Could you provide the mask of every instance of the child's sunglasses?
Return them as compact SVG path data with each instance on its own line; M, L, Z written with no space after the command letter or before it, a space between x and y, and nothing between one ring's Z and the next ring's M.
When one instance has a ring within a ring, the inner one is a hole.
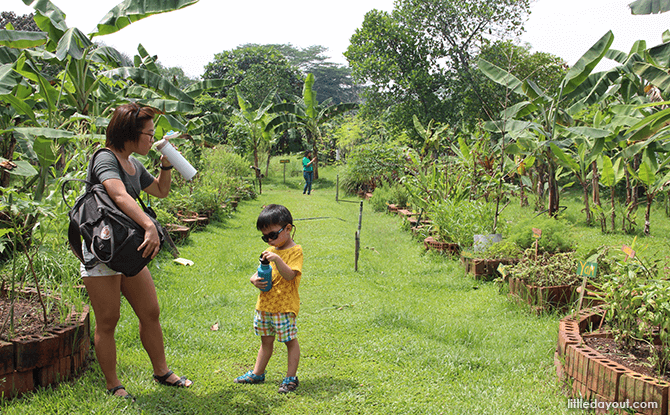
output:
M261 237L261 239L265 242L269 242L270 240L274 240L278 238L280 233L284 230L284 227L283 227L278 231L274 231L267 234L263 234Z

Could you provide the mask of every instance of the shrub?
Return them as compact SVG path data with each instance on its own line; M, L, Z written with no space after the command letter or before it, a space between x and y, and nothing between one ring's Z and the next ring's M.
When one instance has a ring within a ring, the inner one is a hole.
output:
M396 184L391 185L389 184L385 184L376 188L370 201L373 210L379 212L387 210L387 204L394 204L400 207L406 207L408 203L408 192L404 186Z
M355 193L359 190L364 190L371 191L385 183L396 183L399 179L402 173L405 164L402 150L397 146L386 144L374 144L367 146L363 146L353 151L347 160L347 163L343 173L343 177L341 182L344 189L350 193Z
M563 220L546 217L539 217L521 222L513 226L510 232L509 239L513 241L522 249L534 248L536 239L531 228L536 228L542 231L538 246L538 251L549 253L567 252L576 250L576 242L572 236L571 225L567 222Z
M517 264L510 268L512 274L529 285L540 286L546 286L569 285L578 284L581 279L576 273L576 264L573 252L567 252L552 254L543 251L536 259L534 249L527 249L524 254L524 258Z
M473 246L473 236L476 234L490 234L493 228L494 214L494 205L481 200L477 200L473 201L467 200L448 199L436 204L431 205L431 210L428 214L432 218L438 229L437 230L440 237L445 242L457 243L463 248Z
M501 241L501 242L490 244L483 253L483 257L489 259L503 259L520 258L524 251L513 241L508 239Z

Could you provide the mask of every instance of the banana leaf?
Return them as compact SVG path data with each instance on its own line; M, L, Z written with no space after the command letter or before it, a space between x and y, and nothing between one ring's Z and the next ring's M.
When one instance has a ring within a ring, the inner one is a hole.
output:
M605 55L607 51L610 47L614 39L613 31L608 31L605 35L598 40L575 64L568 72L563 81L563 94L568 94L575 90L589 75L595 67Z
M72 28L67 30L67 31L59 41L55 53L58 60L63 61L69 56L76 60L80 60L84 57L85 49L93 45L92 43L85 34L75 28Z
M637 0L632 3L629 6L633 15L643 15L656 14L665 12L670 11L670 0Z
M129 0L125 0L109 11L98 24L96 30L90 34L93 37L114 33L135 22L153 15L177 10L189 6L198 2L198 0L146 0L141 2Z
M138 68L122 67L101 73L102 75L111 78L131 79L137 83L143 85L159 90L169 97L171 97L188 104L194 105L194 99L163 77L148 70Z
M20 49L31 48L41 46L47 42L47 37L46 33L40 32L19 31L11 30L0 30L0 46L5 46Z
M481 58L477 62L478 69L488 77L495 82L508 88L519 95L524 95L524 92L522 88L522 82L513 75L497 66Z

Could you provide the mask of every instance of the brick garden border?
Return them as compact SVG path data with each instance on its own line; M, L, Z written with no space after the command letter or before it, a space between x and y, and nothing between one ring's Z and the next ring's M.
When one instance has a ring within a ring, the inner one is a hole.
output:
M602 310L596 306L582 311L576 316L570 315L560 320L559 327L557 348L554 358L558 378L566 384L566 393L574 398L593 399L603 402L659 402L659 407L655 409L638 409L638 413L648 415L668 415L669 409L670 383L646 376L631 370L609 359L584 343L582 333L588 331L589 327L598 326L602 318Z
M50 327L44 334L19 337L8 342L0 341L0 396L4 399L10 399L40 387L44 387L68 380L82 371L88 364L88 359L90 348L90 326L89 305L84 305L82 312L72 312L63 323ZM22 295L36 295L36 293L27 292Z

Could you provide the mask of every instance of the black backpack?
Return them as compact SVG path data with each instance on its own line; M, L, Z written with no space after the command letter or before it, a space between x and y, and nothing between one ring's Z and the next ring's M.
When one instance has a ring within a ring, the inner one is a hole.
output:
M62 192L65 203L69 207L65 198L65 184L74 181L86 183L86 192L77 198L69 213L69 222L68 236L70 247L79 260L87 267L94 265L98 261L105 264L110 268L127 276L135 276L151 261L151 257L142 258L142 251L136 249L143 243L145 230L118 208L107 193L105 188L101 183L95 184L85 180L77 179L72 179L64 182L62 186ZM151 208L147 208L139 197L140 204L156 226L160 238L161 248L167 236L167 232L155 219L156 215ZM92 171L95 158L101 151L112 151L103 147L95 152L88 166L88 179L93 178ZM83 259L81 237L94 258L88 263ZM119 163L120 174L125 175L123 168Z

